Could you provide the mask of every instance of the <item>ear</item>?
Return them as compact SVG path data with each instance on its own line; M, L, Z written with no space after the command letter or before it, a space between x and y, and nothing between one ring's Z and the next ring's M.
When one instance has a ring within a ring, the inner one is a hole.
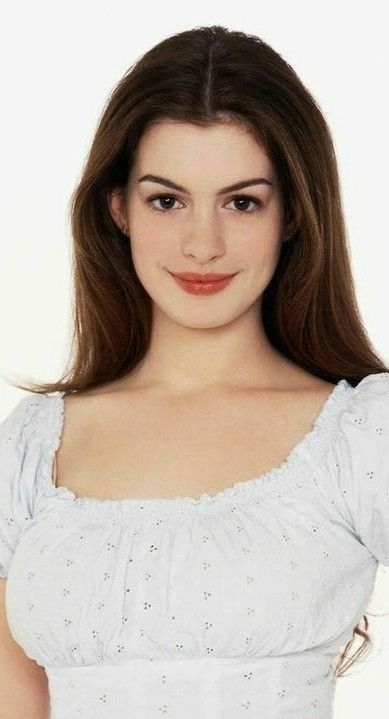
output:
M120 230L123 232L125 227L128 222L125 207L123 191L123 187L116 187L107 192L107 203L110 214L113 220Z

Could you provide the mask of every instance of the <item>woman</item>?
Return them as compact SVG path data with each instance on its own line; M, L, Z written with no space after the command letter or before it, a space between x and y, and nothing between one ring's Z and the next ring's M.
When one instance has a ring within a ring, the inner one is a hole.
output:
M359 624L370 598L379 561L389 566L389 371L370 344L358 310L350 267L335 155L329 129L315 101L289 65L261 39L215 26L196 28L168 38L146 53L119 82L103 113L72 203L75 291L73 352L67 373L56 383L20 387L29 391L1 423L0 550L3 602L0 697L10 716L45 716L49 708L54 719L169 716L190 719L237 719L242 716L319 718L332 717L337 655L344 659L354 632L370 640ZM10 673L18 678L8 690Z

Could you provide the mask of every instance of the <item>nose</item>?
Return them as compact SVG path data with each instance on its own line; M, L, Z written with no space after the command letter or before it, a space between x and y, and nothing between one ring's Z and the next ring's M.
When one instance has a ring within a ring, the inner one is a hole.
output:
M215 258L223 255L225 251L225 243L221 229L216 217L210 213L205 213L191 221L190 226L182 242L182 249L185 256L191 256L197 259L200 263L205 263Z

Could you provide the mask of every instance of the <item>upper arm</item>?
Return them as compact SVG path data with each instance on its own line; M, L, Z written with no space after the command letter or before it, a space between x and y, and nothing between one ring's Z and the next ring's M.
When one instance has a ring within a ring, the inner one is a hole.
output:
M11 634L6 612L6 597L7 577L21 535L33 514L33 507L39 468L39 452L29 442L29 437L34 437L36 411L39 407L40 397L36 398L28 395L21 399L0 424L0 713L1 719L49 719L49 701L48 680L44 668L27 655Z
M6 579L0 577L0 697L1 719L49 719L49 696L47 675L44 669L33 660L26 656L23 650L13 638L7 621L5 604L6 584Z
M343 504L347 509L356 533L360 540L375 558L384 565L389 566L389 373L384 372L369 375L362 379L354 390L348 405L341 413L339 431L334 447L337 458L337 470L339 486L341 490Z
M5 578L8 574L13 557L21 536L33 516L34 503L38 486L41 480L41 465L40 448L35 438L40 405L42 401L41 396L35 398L28 395L20 400L0 424L0 577Z

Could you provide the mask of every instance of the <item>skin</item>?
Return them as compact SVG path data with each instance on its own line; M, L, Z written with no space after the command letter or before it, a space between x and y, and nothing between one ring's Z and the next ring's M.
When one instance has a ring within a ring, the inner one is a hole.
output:
M126 188L114 188L107 199L112 218L121 230L126 224L135 271L152 301L152 332L149 350L137 366L123 377L66 397L66 419L57 456L58 485L71 489L76 496L119 499L131 496L146 498L186 496L198 497L202 492L213 493L279 465L312 425L333 385L307 372L280 354L267 339L260 318L262 295L274 273L289 228L284 228L284 214L275 171L265 152L245 129L229 123L200 128L184 123L164 121L150 127L140 140ZM188 295L166 271L239 272L221 292L206 296ZM220 188L257 177L267 178L273 185L259 184L218 195ZM146 173L160 176L186 188L185 193L150 181L138 182ZM253 201L238 201L243 194L261 201L258 209ZM155 198L164 194L170 201Z
M205 129L165 121L154 126L142 137L130 176L124 203L117 189L107 198L111 215L120 228L127 224L136 274L154 302L151 346L145 358L128 376L103 387L103 399L100 388L66 397L66 423L56 455L60 485L69 488L77 496L122 499L130 495L143 497L199 496L203 492L213 493L280 463L294 444L307 432L331 385L312 376L280 355L267 341L260 319L260 299L274 272L284 238L281 203L274 170L265 153L247 132L233 125L216 125ZM22 716L20 706L36 707L30 718L47 716L48 690L45 674L17 647L0 613L0 663L8 668L0 692L7 716ZM212 296L187 295L165 270L239 273L225 289ZM251 214L252 203L241 206L231 201L236 192L218 198L216 191L241 179L265 176L275 182L274 187L259 185L239 191L261 200L263 207ZM138 178L147 173L164 176L189 189L188 196L150 182L138 184ZM158 192L174 194L178 200L166 214L151 210L146 200ZM292 400L289 389L313 388L315 397ZM20 680L11 697L8 690L16 677ZM4 600L5 584L0 582L0 602ZM129 394L125 389L142 389Z
M200 128L187 123L163 120L150 127L141 138L124 194L116 187L108 197L108 205L113 219L121 230L127 226L134 266L139 279L152 299L153 315L152 339L147 355L131 374L131 386L152 386L177 395L214 389L241 388L269 389L303 385L308 388L323 383L281 355L268 341L261 322L260 309L262 294L273 276L287 231L283 223L283 209L278 182L272 163L257 141L246 129L232 123ZM182 290L166 271L238 272L237 276L221 292L208 296L191 295ZM220 189L244 179L263 177L274 183L250 186L218 196ZM159 175L185 187L188 194L151 181L137 182L145 174ZM261 202L258 208L253 201L236 201L241 194L249 195ZM168 195L170 200L157 199L147 202L158 193Z

